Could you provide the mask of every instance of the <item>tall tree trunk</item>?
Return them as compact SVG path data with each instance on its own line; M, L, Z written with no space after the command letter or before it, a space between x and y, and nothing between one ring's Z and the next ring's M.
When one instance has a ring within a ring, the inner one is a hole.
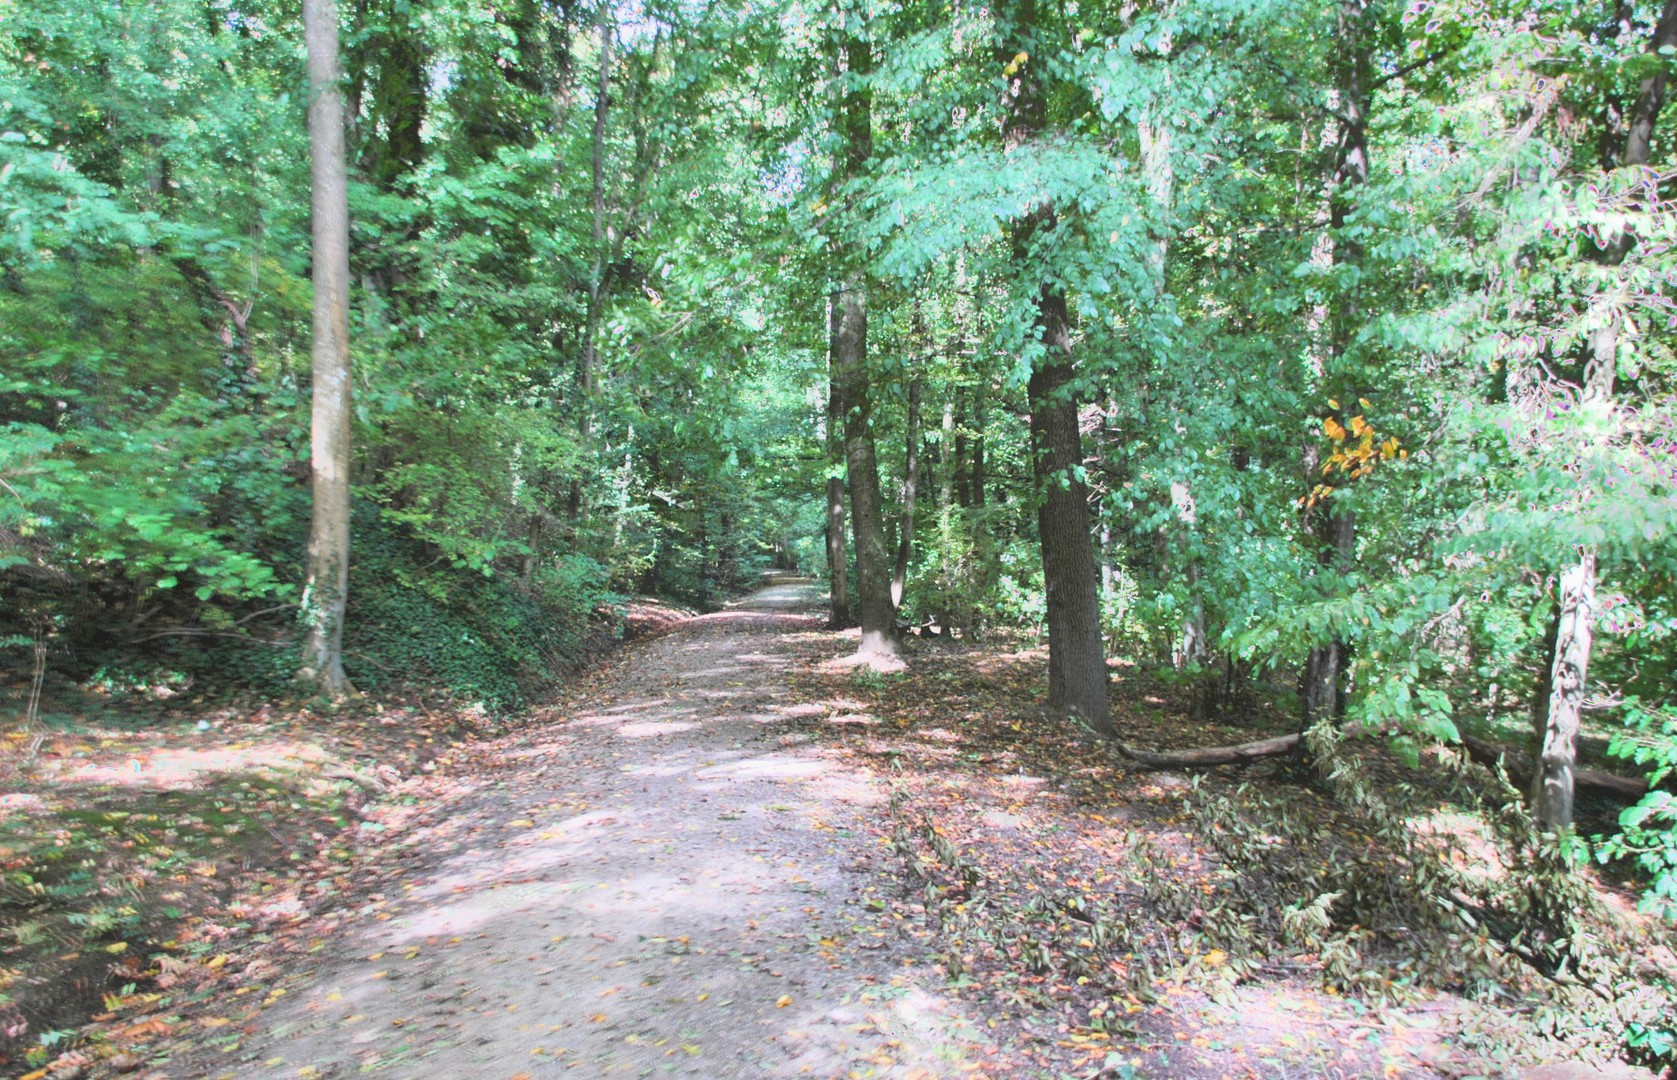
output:
M1035 476L1042 490L1037 514L1044 571L1049 639L1049 708L1058 713L1075 715L1102 733L1111 734L1104 649L1100 631L1098 583L1090 530L1086 486L1080 478L1083 462L1076 401L1071 394L1070 335L1064 296L1044 284L1037 314L1045 351L1028 382L1031 442Z
M308 110L311 155L313 311L311 449L313 510L307 560L307 577L302 608L307 634L299 677L329 695L339 698L353 691L342 667L342 639L347 597L350 535L350 490L351 385L348 328L349 281L346 152L338 50L337 10L334 0L305 0L303 7L310 95Z
M1596 586L1595 551L1586 548L1575 563L1562 570L1546 707L1537 710L1540 759L1532 795L1534 820L1544 830L1561 831L1571 827L1573 818L1573 778L1582 701L1592 646ZM1623 131L1622 153L1603 152L1605 163L1644 169L1650 161L1652 135L1665 98L1670 69L1664 64L1642 81ZM1616 306L1586 341L1583 401L1611 409L1624 312ZM1647 48L1656 56L1677 45L1677 0L1667 0ZM1596 260L1606 267L1619 267L1638 242L1635 232L1628 227L1620 236L1597 251Z
M1343 51L1336 75L1340 127L1332 189L1329 196L1334 265L1354 271L1343 279L1331 318L1329 354L1324 382L1329 397L1340 401L1348 418L1364 393L1362 375L1351 370L1350 347L1362 317L1353 276L1364 256L1362 243L1346 231L1345 224L1356 207L1357 192L1369 179L1368 116L1372 92L1371 35L1367 26L1369 0L1341 0L1338 12L1338 37ZM1348 646L1337 638L1312 648L1305 664L1303 726L1307 729L1321 718L1342 716L1345 706L1343 680ZM1317 530L1320 564L1343 573L1354 563L1356 528L1354 514L1331 498L1324 503Z
M845 239L834 243L840 288L833 300L831 334L832 375L843 421L847 479L857 574L854 610L862 632L856 660L865 665L894 668L899 662L890 591L889 562L875 442L871 423L872 405L867 353L868 282L861 252ZM842 145L838 187L863 176L873 154L871 77L874 67L871 44L851 13L840 11L844 72L837 122Z
M1060 715L1074 715L1099 732L1111 734L1104 649L1100 631L1098 581L1092 543L1077 404L1072 389L1075 374L1066 297L1033 264L1033 242L1056 225L1053 205L1042 202L1010 225L1014 273L1036 282L1039 348L1027 386L1033 471L1039 491L1038 522L1045 582L1049 645L1049 709ZM1014 153L1044 134L1047 119L1046 96L1039 72L1036 0L1021 0L1012 9L998 57L1018 73L1003 125L1004 144Z
M890 590L893 613L901 609L906 587L906 577L912 549L919 461L919 426L922 384L921 378L916 376L909 385L906 424L905 471L902 491L900 527Z
M857 656L865 660L894 658L897 653L883 513L875 443L872 431L870 389L866 363L867 303L866 284L858 272L835 299L832 333L833 364L844 418L844 441L857 579L855 611L862 633Z

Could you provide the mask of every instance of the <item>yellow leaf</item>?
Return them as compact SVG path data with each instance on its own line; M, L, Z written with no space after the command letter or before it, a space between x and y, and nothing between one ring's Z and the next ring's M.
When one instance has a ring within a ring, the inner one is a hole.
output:
M1360 414L1351 418L1350 423L1350 428L1353 434L1360 436L1372 430Z
M784 1008L792 1004L793 998L789 995L783 995L775 1001L775 1008Z
M1336 441L1340 441L1344 439L1346 434L1345 429L1335 420L1331 417L1324 419L1322 425L1324 433L1330 438Z
M518 819L509 821L505 824L510 828L525 828L534 827L535 821L528 819Z
M117 942L106 946L104 951L108 953L115 954L124 952L128 947L128 942Z
M224 966L229 962L230 956L223 954L215 957L207 962L206 966L212 970L219 969Z
M1339 402L1333 399L1329 399L1328 402L1330 408L1337 410L1340 408Z
M1367 398L1359 398L1359 404L1365 409L1371 408L1371 404Z
M1222 966L1226 961L1227 957L1225 951L1218 949L1213 949L1205 954L1203 961L1206 966L1214 968Z

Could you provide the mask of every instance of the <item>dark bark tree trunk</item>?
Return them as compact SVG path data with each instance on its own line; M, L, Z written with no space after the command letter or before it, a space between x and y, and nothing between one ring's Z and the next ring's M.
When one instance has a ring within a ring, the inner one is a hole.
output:
M866 354L867 300L865 283L858 272L834 301L833 339L833 363L844 419L844 440L853 538L857 571L855 611L862 633L857 656L864 659L894 659L897 654L882 501L871 418L872 411Z
M919 461L919 427L922 386L921 380L917 375L909 385L906 423L905 469L901 501L901 513L899 531L890 591L893 613L901 609L906 587L906 577L912 551Z
M304 16L309 84L308 123L311 147L313 316L311 446L313 508L302 613L307 633L299 677L335 699L353 692L342 667L342 642L349 569L351 392L348 322L349 293L347 180L343 106L340 88L337 11L334 0L304 0Z
M1343 54L1335 79L1339 100L1339 133L1330 203L1330 227L1334 240L1333 259L1336 267L1358 268L1363 260L1363 245L1344 228L1356 205L1357 193L1369 178L1368 115L1373 87L1372 38L1368 26L1368 0L1341 0L1338 12L1338 36ZM1330 342L1324 381L1329 397L1341 402L1348 417L1364 394L1362 377L1351 369L1350 347L1363 314L1353 286L1343 286L1331 317ZM1348 651L1344 640L1335 639L1310 649L1303 686L1303 726L1308 729L1322 717L1342 717L1345 707L1343 681ZM1354 562L1357 535L1354 515L1331 498L1325 502L1318 523L1319 560L1324 567L1340 572L1348 571Z
M1027 386L1033 471L1039 490L1037 515L1044 572L1049 640L1049 709L1060 716L1073 715L1103 734L1111 734L1104 649L1101 637L1097 574L1093 550L1074 378L1069 317L1065 296L1033 264L1033 245L1056 224L1053 205L1038 204L1010 225L1013 268L1037 293L1038 354ZM1035 0L1021 0L1002 18L1003 36L997 57L1018 72L1003 124L1003 141L1014 152L1043 135L1047 125L1046 92L1038 73ZM982 482L975 482L974 502L981 502Z
M1604 135L1604 161L1616 167L1643 168L1649 164L1654 129L1666 95L1670 69L1663 63L1659 69L1641 82L1629 115L1625 120L1622 141L1616 154L1611 147L1616 142L1611 133ZM1622 309L1608 312L1602 325L1592 331L1587 341L1583 378L1583 396L1586 401L1611 401L1616 375L1616 356L1624 319ZM1658 55L1662 49L1677 47L1677 0L1667 0L1648 47L1650 53ZM1596 260L1605 267L1620 266L1637 242L1634 231L1627 229L1616 238L1596 251Z
M1057 713L1074 715L1105 735L1113 732L1108 706L1104 644L1101 637L1097 574L1093 552L1085 484L1080 477L1083 461L1076 403L1071 393L1070 335L1064 296L1044 285L1039 302L1038 315L1045 353L1029 379L1030 428L1035 477L1042 489L1037 515L1044 571L1049 639L1049 707Z
M893 667L898 665L883 509L874 436L871 423L872 407L867 351L868 283L860 252L842 238L834 244L840 288L832 303L831 346L832 379L843 424L846 468L856 566L856 592L853 609L861 628L861 642L855 658L863 665ZM850 24L851 12L839 13L847 24L838 29L844 72L836 123L842 144L838 187L864 175L873 153L871 76L874 68L871 44L862 30Z
M424 158L422 131L427 110L430 57L420 27L415 24L412 5L392 2L384 14L384 28L368 49L378 54L378 77L373 89L373 101L384 143L373 164L372 178L384 191L394 190L398 180L419 167Z

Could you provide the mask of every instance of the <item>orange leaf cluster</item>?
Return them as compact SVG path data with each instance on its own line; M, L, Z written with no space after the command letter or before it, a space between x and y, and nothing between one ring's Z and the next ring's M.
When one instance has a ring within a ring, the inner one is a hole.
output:
M1394 436L1382 437L1361 413L1342 423L1333 416L1324 417L1321 423L1323 435L1334 445L1320 470L1324 477L1338 475L1348 482L1360 479L1370 474L1379 462L1395 459L1407 460L1407 452ZM1300 503L1308 508L1318 504L1335 490L1335 485L1324 482L1316 485ZM1337 411L1340 407L1338 401L1329 400L1328 404ZM1366 410L1369 406L1368 399L1364 398L1358 402Z

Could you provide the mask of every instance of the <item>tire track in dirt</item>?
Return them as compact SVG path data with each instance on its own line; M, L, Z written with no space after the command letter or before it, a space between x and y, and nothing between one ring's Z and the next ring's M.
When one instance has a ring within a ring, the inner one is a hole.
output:
M874 898L890 894L890 857L865 828L884 800L882 785L796 732L827 707L788 699L786 674L822 657L810 586L785 582L635 647L552 720L488 744L418 788L425 812L390 851L390 900L328 940L312 973L265 1011L265 1029L199 1075L491 1077L590 1075L935 1077L972 1074L983 1056L974 1026L932 970L918 964Z

